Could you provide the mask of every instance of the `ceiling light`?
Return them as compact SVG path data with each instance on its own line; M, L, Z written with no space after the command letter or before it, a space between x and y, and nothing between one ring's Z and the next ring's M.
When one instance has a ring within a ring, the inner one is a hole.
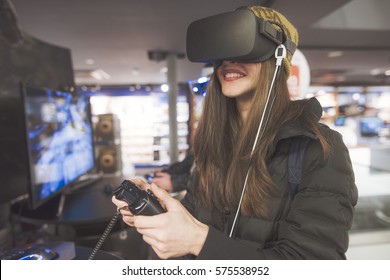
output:
M358 101L360 98L360 93L355 93L352 95L352 99L356 101Z
M105 80L110 79L110 75L101 69L98 69L93 71L89 74L95 79L100 80Z
M93 65L95 63L94 59L86 59L85 62L87 65Z
M329 52L327 56L330 58L334 58L343 56L343 52L341 51L333 51Z
M164 74L168 72L168 68L167 67L163 67L160 69L160 73Z
M374 76L378 75L382 73L382 70L377 68L373 69L370 71L370 73L373 77Z
M390 76L390 69L388 70L387 70L384 72L386 76Z
M166 84L162 84L161 87L160 86L162 92L168 92L169 88L170 87Z

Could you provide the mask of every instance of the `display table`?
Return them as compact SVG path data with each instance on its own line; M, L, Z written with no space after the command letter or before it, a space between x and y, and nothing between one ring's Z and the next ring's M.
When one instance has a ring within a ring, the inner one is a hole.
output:
M112 201L112 189L116 188L124 178L118 177L111 177L103 178L81 188L72 190L64 195L63 205L60 205L60 198L59 196L49 201L37 209L33 210L29 209L26 199L12 204L12 211L20 217L21 221L28 223L35 224L49 223L50 224L60 223L62 224L66 223L75 225L80 224L93 224L101 222L108 222L116 212L116 208Z
M93 249L91 248L81 246L77 246L72 242L54 242L50 243L45 243L27 244L23 246L17 247L4 254L0 254L0 259L9 260L88 260L92 253ZM119 260L123 258L121 258L110 253L99 250L94 256L91 260Z
M45 239L52 241L70 241L75 243L77 247L86 247L90 249L94 248L104 231L116 212L116 207L112 202L112 189L116 188L124 179L120 177L105 177L89 185L75 190L65 195L59 214L58 211L60 202L59 198L51 200L35 210L29 209L26 199L15 203L11 206L13 218L19 222L22 233L30 231L32 227L42 235L42 231L44 230ZM125 259L146 259L148 250L146 244L142 241L142 236L138 234L134 228L130 228L122 222L118 221L101 248L102 251L113 252ZM82 248L80 253L85 252Z
M386 144L370 148L370 156L371 154L370 161L370 166L373 168L386 171L390 171L390 145Z

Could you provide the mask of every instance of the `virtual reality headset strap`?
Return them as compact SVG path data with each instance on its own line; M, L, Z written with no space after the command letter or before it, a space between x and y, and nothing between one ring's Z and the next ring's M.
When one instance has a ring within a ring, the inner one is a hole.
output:
M286 36L283 27L276 23L271 21L267 21L262 19L258 19L261 23L259 32L267 37L271 40L278 44L283 44L286 49L293 55L296 50L297 46L292 42L288 36ZM278 30L273 26L275 25L279 26L282 31Z
M279 45L283 44L287 50L288 51L292 54L296 51L297 47L285 33L284 30L284 26L276 22L259 18L256 17L260 24L259 23L260 28L259 33L264 35ZM238 8L235 10L249 10L247 6L243 6ZM274 25L279 26L280 30L276 29Z

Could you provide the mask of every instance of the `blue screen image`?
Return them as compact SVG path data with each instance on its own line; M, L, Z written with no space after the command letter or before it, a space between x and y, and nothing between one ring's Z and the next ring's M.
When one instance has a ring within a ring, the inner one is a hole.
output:
M33 200L33 205L37 206L41 204L49 198L60 192L64 187L69 185L94 167L94 150L89 98L85 96L78 95L67 92L26 87L24 99L25 108L28 151L30 160L30 167L31 187L30 194Z

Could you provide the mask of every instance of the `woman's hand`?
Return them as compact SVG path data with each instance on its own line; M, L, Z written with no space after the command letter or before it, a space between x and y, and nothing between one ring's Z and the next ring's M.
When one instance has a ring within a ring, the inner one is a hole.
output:
M189 254L198 255L202 248L208 233L208 226L201 223L192 216L179 201L173 198L164 190L160 188L155 184L151 184L151 189L153 193L159 200L162 205L166 208L167 212L165 213L152 216L134 216L133 221L134 225L139 233L143 235L143 239L151 246L159 257L163 259L182 256Z
M173 191L173 187L170 174L166 172L157 171L154 173L155 175L150 181L151 183L155 183L157 185L161 188L169 192Z
M208 226L201 223L192 216L178 200L173 198L164 190L153 184L149 185L141 180L133 179L134 183L145 189L149 188L168 212L152 216L134 216L129 210L125 209L119 210L123 217L123 221L127 224L136 228L139 233L143 235L144 241L149 244L160 258L164 259L183 256L189 254L198 255L202 248L208 233ZM118 200L113 197L112 202L120 209L126 206L125 202Z
M134 226L134 214L129 211L127 203L125 201L116 199L115 196L112 196L112 202L116 205L117 209L117 211L121 213L122 217L122 219L126 224L130 226ZM132 182L138 186L145 190L150 189L150 185L145 182L145 181L141 179L135 178L136 179L131 179Z

